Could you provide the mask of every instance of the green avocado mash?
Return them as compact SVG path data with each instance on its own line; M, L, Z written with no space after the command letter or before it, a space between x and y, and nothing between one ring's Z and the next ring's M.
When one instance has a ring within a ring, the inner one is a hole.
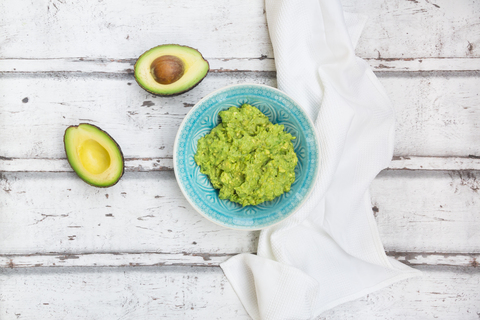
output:
M272 124L267 117L255 107L244 103L240 108L233 107L219 113L222 122L209 133L198 141L197 150L195 161L200 167L202 172L208 176L214 188L219 189L219 199L228 199L243 206L254 205L271 200L290 190L290 186L295 180L294 170L298 160L291 141L296 138L284 130L284 125Z

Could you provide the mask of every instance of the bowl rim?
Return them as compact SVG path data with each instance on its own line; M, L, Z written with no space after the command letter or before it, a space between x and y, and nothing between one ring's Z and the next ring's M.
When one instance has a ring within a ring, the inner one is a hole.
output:
M313 180L313 184L303 198L299 205L287 215L272 224L260 227L246 227L225 225L202 212L194 202L188 197L183 185L179 179L176 165L177 161L177 153L180 135L187 121L198 107L201 104L217 93L232 88L247 86L249 87L254 86L264 88L278 92L292 100L304 115L314 132L314 139L318 152L321 150L318 135L314 123L300 104L286 93L274 87L262 84L250 83L243 83L241 84L235 84L222 87L211 92L198 101L186 115L183 119L179 127L174 140L173 159L173 166L175 178L180 189L183 195L194 209L202 216L215 224L228 229L250 231L261 230L276 225L290 217L301 209L315 188L318 179L319 171L319 164L316 165Z

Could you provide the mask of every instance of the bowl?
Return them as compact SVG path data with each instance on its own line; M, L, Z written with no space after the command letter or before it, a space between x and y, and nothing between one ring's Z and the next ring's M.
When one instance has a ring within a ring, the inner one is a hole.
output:
M246 230L255 230L262 229L275 224L285 219L299 209L312 190L318 173L319 155L319 146L313 123L304 111L295 101L280 90L265 85L251 84L242 84L224 87L211 93L199 101L186 116L180 126L175 139L173 160L175 176L182 192L193 208L210 221L228 228ZM214 189L206 175L202 174L194 159L198 140L209 132L220 123L219 112L233 106L238 107L245 103L251 104L256 107L267 116L273 124L283 124L286 131L296 137L292 142L298 158L298 162L295 171L296 177L290 191L270 201L253 206L242 206L228 200L221 200L218 196L218 190Z

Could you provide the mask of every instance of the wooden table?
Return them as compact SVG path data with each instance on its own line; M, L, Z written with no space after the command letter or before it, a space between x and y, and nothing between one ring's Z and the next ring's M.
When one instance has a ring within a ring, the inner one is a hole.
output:
M178 127L185 115L201 97L226 85L250 82L276 86L274 58L267 30L263 0L186 1L42 0L3 0L0 5L0 187L0 319L250 319L218 265L236 253L255 252L258 232L233 231L214 225L196 213L181 194L172 171L173 142ZM388 255L425 272L422 278L409 279L324 313L319 319L478 319L480 315L480 30L480 2L473 0L452 1L444 0L344 0L345 11L368 14L369 18L356 53L369 62L394 103L397 118L395 155L389 169L382 171L371 187L374 214ZM146 93L137 85L131 72L137 57L147 49L163 43L178 43L199 49L210 62L211 72L198 87L178 97L162 98ZM126 174L116 186L102 190L85 184L71 170L65 158L62 139L66 126L89 122L109 132L121 146L126 158Z

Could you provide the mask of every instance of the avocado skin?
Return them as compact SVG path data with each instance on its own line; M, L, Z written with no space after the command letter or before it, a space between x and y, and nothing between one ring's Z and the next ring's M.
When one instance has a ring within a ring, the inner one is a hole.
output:
M183 45L175 44L164 44L149 49L142 54L136 61L135 65L134 66L134 76L135 80L140 87L146 91L150 93L158 96L169 97L177 96L189 91L196 87L200 82L202 82L205 77L206 77L210 70L210 66L208 60L206 60L203 56L200 51L192 47ZM196 82L196 84L184 90L177 92L167 93L161 94L154 92L143 86L137 78L135 71L137 68L138 62L141 61L142 57L149 52L154 49L160 47L165 46L168 45L173 45L187 48L192 49L198 52L203 60L207 63L208 67L208 70L206 74L200 79Z
M121 159L122 165L122 169L121 173L117 179L114 183L109 185L103 186L96 185L85 179L81 177L77 174L83 181L92 186L99 188L107 188L113 186L118 183L123 176L124 174L125 169L124 162L124 156L122 151L119 145L108 133L97 126L89 123L81 123L78 125L73 125L66 128L63 138L63 142L65 153L67 154L67 144L65 139L66 135L67 132L69 128L77 128L81 125L87 125L95 128L103 133L111 139L116 146L119 152ZM67 161L68 159L69 164L75 173L77 173L73 163L72 165L70 158L67 155Z

